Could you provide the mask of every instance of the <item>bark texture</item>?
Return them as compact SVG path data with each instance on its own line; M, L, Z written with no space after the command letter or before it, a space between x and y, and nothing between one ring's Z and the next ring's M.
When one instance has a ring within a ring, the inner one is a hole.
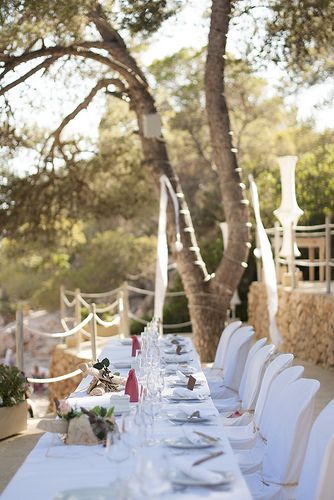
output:
M146 79L136 62L129 52L124 42L98 13L91 15L106 47L109 42L108 51L114 60L128 69L123 75L126 81L131 104L137 116L145 163L151 170L157 185L162 174L167 176L178 196L180 204L180 217L183 251L174 255L189 303L195 344L203 360L211 361L214 357L218 341L226 319L226 315L232 295L239 282L247 259L249 242L248 211L243 192L236 156L233 147L228 111L224 95L224 58L229 21L230 2L219 0L213 0L212 15L206 71L206 98L214 160L219 172L224 208L230 232L228 249L217 269L216 275L209 275L200 253L190 214L178 177L171 164L163 136L154 139L145 137L143 129L144 115L157 113L154 99L148 87ZM173 210L169 206L169 236L173 235Z

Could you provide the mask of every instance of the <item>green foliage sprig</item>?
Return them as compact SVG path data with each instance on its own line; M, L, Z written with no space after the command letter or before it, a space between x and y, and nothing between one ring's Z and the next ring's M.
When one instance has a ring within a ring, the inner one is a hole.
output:
M18 368L14 366L12 367L1 364L0 367L0 407L9 407L17 405L25 400L25 395L28 385L25 375Z

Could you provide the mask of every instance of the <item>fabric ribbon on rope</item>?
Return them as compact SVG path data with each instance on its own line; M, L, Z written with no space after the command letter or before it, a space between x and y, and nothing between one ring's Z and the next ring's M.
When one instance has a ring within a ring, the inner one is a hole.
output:
M154 316L162 321L163 315L163 308L166 290L168 285L168 250L166 228L167 230L167 216L168 194L170 195L173 204L175 217L175 229L176 235L174 247L177 252L182 251L183 246L181 241L179 215L179 203L175 192L167 176L163 174L160 178L160 205L158 231L156 268L155 283Z
M276 320L276 316L278 308L278 300L277 281L274 261L270 242L261 219L258 193L256 184L252 176L249 177L253 208L256 222L256 228L258 235L261 254L262 259L264 280L267 294L267 303L269 319L269 330L272 341L277 345L281 344L282 338L278 329Z

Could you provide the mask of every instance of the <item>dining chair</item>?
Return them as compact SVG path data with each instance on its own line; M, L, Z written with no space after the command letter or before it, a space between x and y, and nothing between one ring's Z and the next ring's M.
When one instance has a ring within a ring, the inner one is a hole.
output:
M216 379L221 379L223 372L224 365L226 352L231 338L235 331L241 327L242 322L238 320L231 323L226 326L221 335L216 352L215 359L212 366L203 370L208 380L211 378Z
M334 496L334 400L332 400L322 411L314 422L311 432L307 448L304 462L296 494L296 500L332 500Z
M219 412L223 412L239 410L244 411L252 411L254 410L261 383L265 369L269 361L275 350L275 345L271 344L262 347L251 357L247 369L243 391L240 391L235 397L222 399L212 399Z
M264 346L267 340L265 337L256 341L250 349L247 355L246 363L245 363L238 393L242 393L244 388L245 380L248 370L249 364L254 355L260 348ZM221 389L223 385L224 377L225 376L214 379L216 380L208 380L208 384L210 389L211 397L213 398L217 397L218 399L221 398ZM248 327L242 327L246 329ZM242 398L238 398L239 400Z
M249 437L249 430L247 430L245 438L244 449L236 451L236 455L241 471L245 474L252 473L260 469L266 449L268 434L268 427L273 417L272 412L275 407L275 402L284 392L287 386L302 377L304 370L304 366L296 365L282 370L273 380L268 390L267 396L264 402L262 410L257 418L257 426L258 430L255 442L252 438L250 443L245 440Z
M264 454L261 471L244 476L254 499L270 500L276 498L289 498L289 492L298 483L305 455L308 439L312 424L315 396L320 386L319 380L301 378L291 383L281 392L276 401L275 410L272 414L271 428L268 436L266 450Z
M229 343L228 351L227 351L224 375L219 382L217 393L219 398L230 397L237 397L243 370L254 334L253 328L250 326L246 326L238 329L232 337ZM216 395L210 390L212 398Z
M254 413L248 412L243 413L239 416L234 416L232 418L229 412L226 416L221 415L221 422L226 426L242 426L248 424L253 420L257 431L259 428L259 423L262 413L266 398L267 398L268 392L273 381L283 370L291 366L294 358L293 354L285 353L283 354L277 354L269 363L264 373L254 411Z

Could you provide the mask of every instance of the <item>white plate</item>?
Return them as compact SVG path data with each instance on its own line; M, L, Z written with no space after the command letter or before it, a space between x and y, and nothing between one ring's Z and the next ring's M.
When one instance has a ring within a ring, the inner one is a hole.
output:
M175 359L169 359L165 357L164 359L165 363L170 364L183 364L185 361L186 360L182 360L178 361L178 360L174 358ZM193 361L193 359L187 359L186 361L189 362ZM183 372L181 373L185 373L181 370L179 370ZM179 367L178 369L180 369Z
M120 343L123 345L132 345L132 339L130 338L123 338L125 339L120 339Z
M187 388L187 382L179 381L175 381L170 384L170 387L182 387ZM201 381L197 381L194 387L198 387L203 385L203 382Z
M167 398L169 401L182 402L180 401L187 402L199 402L206 401L208 398L208 396L192 397L182 397L172 396Z
M222 479L216 479L218 480L213 482L211 481L207 482L203 480L193 478L179 471L174 471L176 472L171 474L170 478L173 483L186 486L201 486L205 487L225 485L230 483L234 480L234 476L232 472L212 471L220 475Z
M210 417L195 417L189 418L185 416L172 415L170 414L168 415L167 415L170 421L176 422L179 423L202 423L207 422L211 420Z
M90 500L94 499L103 500L116 500L117 496L111 487L89 487L85 488L80 488L67 490L59 492L52 500Z
M163 443L169 447L181 449L201 449L210 448L216 445L215 444L204 440L195 444L195 443L190 442L187 438L183 437L179 437L181 438L173 439L166 439Z
M167 349L163 351L166 354L173 355L178 355L176 349ZM184 354L190 353L193 350L191 349L182 349L181 353L179 355L182 356Z
M131 362L129 361L122 361L124 362L118 361L120 362L113 362L112 365L117 369L122 369L131 368Z

